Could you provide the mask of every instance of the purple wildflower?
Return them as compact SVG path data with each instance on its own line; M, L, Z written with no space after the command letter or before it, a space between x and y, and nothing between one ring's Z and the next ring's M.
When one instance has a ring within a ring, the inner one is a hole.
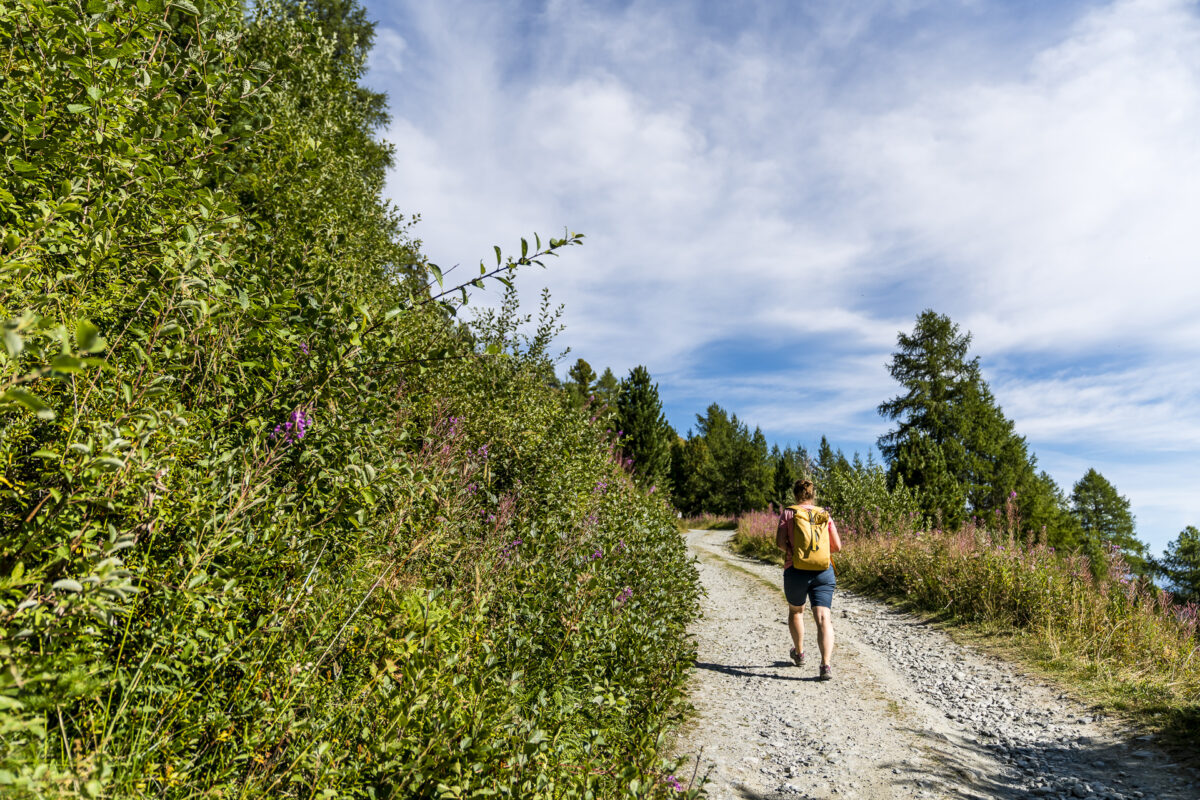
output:
M301 351L306 356L310 354L310 350L307 342L302 342L299 344L299 348Z
M617 595L616 601L619 606L622 605L632 597L633 593L632 588L627 586Z
M595 551L590 555L590 560L595 560L599 559L603 557L603 552L601 548L597 547Z
M1010 494L1010 499L1014 499L1017 497L1017 493L1014 489Z
M294 444L303 439L313 422L312 417L305 408L299 408L290 413L287 421L274 427L270 437L271 441L279 441L286 445Z

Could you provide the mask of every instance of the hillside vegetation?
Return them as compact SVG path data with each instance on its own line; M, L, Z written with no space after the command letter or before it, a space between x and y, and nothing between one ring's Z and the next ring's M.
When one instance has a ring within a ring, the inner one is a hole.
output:
M676 797L679 784L662 760L662 736L680 708L698 585L665 501L634 484L604 429L555 390L549 350L558 315L546 302L531 330L517 315L513 291L499 310L459 322L469 289L491 274L502 280L581 241L575 234L520 244L520 257L497 257L465 286L444 288L440 269L424 261L404 219L379 197L391 152L371 135L386 118L382 98L358 85L372 30L353 3L48 2L17 0L0 6L0 316L4 321L0 397L0 793L7 797Z

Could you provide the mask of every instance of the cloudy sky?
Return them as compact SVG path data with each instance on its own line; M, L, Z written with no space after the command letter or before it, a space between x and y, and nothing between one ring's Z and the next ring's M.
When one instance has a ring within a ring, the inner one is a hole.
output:
M1200 270L1200 6L1179 0L1068 1L776 0L772 2L366 0L378 33L367 82L389 94L393 119L384 134L397 148L388 194L402 210L422 216L416 231L432 261L472 269L498 245L512 253L522 236L584 232L588 243L517 282L532 308L543 285L566 307L562 345L594 365L621 374L643 363L659 383L668 418L683 433L710 402L718 402L781 444L815 445L823 433L848 452L866 452L887 427L874 408L898 390L885 368L897 336L924 308L936 309L970 331L993 392L1046 468L1066 491L1093 465L1131 499L1140 536L1159 551L1185 524L1200 524Z

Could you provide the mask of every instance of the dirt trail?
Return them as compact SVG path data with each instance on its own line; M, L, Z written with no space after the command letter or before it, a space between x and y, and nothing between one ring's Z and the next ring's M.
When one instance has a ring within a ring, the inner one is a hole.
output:
M1157 798L1161 800L1200 800L1196 771L1173 764L1149 739L1140 739L1043 682L998 659L953 643L945 634L879 602L839 590L834 601L835 649L833 682L815 681L819 661L811 615L806 630L807 665L800 669L791 664L779 568L737 556L727 549L728 531L694 531L687 534L705 588L704 615L694 628L699 654L691 690L698 717L680 735L678 750L699 755L699 773L709 775L708 796L720 800L819 798Z

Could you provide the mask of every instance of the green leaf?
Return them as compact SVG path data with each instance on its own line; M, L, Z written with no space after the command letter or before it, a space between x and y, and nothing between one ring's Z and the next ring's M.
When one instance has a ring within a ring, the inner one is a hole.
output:
M107 345L106 341L100 336L99 331L90 321L83 319L77 323L76 332L76 346L82 352L97 352L103 350Z
M92 85L87 88L87 93L90 98L94 101L98 101L101 96L101 91L98 86Z
M35 413L38 418L45 420L51 420L55 418L55 413L41 398L22 388L16 387L9 389L0 395L0 402L19 405Z
M125 467L125 461L117 457L105 456L96 459L96 464L109 470L119 470Z
M81 359L63 354L61 354L53 358L50 365L53 371L76 374L83 372L84 363Z
M30 454L31 456L50 460L56 460L60 458L60 454L50 450L44 449L39 449Z
M85 104L68 104L66 107L67 111L72 114L80 114L89 111L91 107Z
M431 262L427 264L429 269L434 276L440 288L443 286L443 273L439 266Z
M83 587L79 582L72 579L60 579L52 584L51 589L77 593L83 592Z
M502 256L501 249L499 246L494 245L494 249L496 257L497 267L501 264L502 260Z
M197 16L199 16L199 12L196 6L186 0L173 0L170 5Z
M24 348L24 343L22 338L16 330L12 329L6 329L4 333L4 338L6 349L11 357L18 357Z
M522 258L526 257L528 253L528 243L526 239L522 237L521 242L521 250Z

